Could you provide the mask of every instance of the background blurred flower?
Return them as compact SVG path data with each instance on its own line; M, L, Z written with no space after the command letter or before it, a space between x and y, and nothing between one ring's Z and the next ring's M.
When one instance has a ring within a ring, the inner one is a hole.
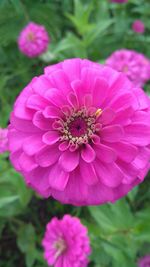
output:
M148 255L144 256L144 257L139 259L138 264L139 267L150 267L150 255Z
M8 131L9 130L0 128L0 154L1 154L7 151L8 149L8 138L7 137Z
M47 50L49 42L49 37L47 32L44 26L31 22L30 22L21 32L18 39L18 45L21 52L27 56L32 58L40 55Z
M125 49L121 49L114 52L108 57L105 64L113 68L118 71L125 73L130 80L137 86L143 86L150 78L150 61L142 54L135 51Z
M53 266L66 267L86 267L88 263L88 257L91 251L90 247L90 243L88 235L87 228L81 224L80 220L75 217L71 217L70 215L66 215L60 220L53 218L47 225L45 235L42 244L44 248L44 257L50 267L52 264Z
M121 73L117 72L111 68L105 67L87 60L75 59L71 59L46 68L45 74L33 79L29 85L25 88L18 98L15 104L13 113L11 115L11 123L9 133L9 139L11 154L11 159L16 169L24 175L27 184L33 188L43 196L47 197L51 196L64 203L70 203L76 205L102 204L108 201L114 201L120 198L126 194L136 185L143 181L145 175L148 170L148 164L150 157L150 152L147 146L150 144L150 124L149 99L141 89L134 88L131 82Z
M132 30L137 33L141 33L140 34L144 33L145 29L145 27L144 23L140 20L135 20L132 25Z

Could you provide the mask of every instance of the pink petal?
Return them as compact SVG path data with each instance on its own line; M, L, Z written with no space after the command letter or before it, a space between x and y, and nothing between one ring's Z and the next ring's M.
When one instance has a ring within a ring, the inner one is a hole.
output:
M30 176L26 175L26 181L28 185L35 189L38 193L47 198L48 197L52 194L51 193L49 182L49 168L47 168L37 167L37 168L30 172L29 175Z
M26 102L28 98L32 93L33 95L33 91L31 85L32 81L28 86L26 86L17 99L15 103L14 110L14 115L19 118L22 118L28 120L32 119L34 111L30 109L29 110L26 106Z
M59 146L59 149L60 151L64 151L68 149L69 145L69 142L67 141L62 142Z
M73 92L70 92L67 97L67 99L70 105L74 108L78 108L79 106L78 100L76 96Z
M149 108L149 99L148 97L142 89L138 88L138 89L136 88L134 89L133 90L133 91L137 99L140 106L140 109L144 109Z
M37 153L35 158L37 163L42 167L47 167L53 164L58 160L60 153L57 147L55 146L46 146Z
M88 144L87 144L82 148L81 152L81 156L84 161L88 163L92 162L93 161L94 161L96 155L94 149Z
M26 104L28 108L30 108L36 110L43 110L49 103L48 101L41 96L34 94L36 95L31 95L28 99Z
M18 118L14 116L14 113L11 113L11 125L16 129L22 132L29 133L40 133L41 131L41 130L37 128L37 127L33 125L32 121L21 119Z
M65 97L62 92L55 88L51 88L51 89L46 91L44 95L45 98L47 99L53 104L58 107L60 107L67 104L67 102L65 98Z
M86 94L92 92L96 78L98 78L100 74L100 70L101 69L97 68L92 67L94 68L87 67L83 67L85 68L82 68L81 73L81 80L84 85L84 92L83 90L84 94Z
M49 183L51 187L52 188L57 190L62 191L66 188L68 181L69 177L69 173L64 171L60 166L60 164L59 166L57 162L51 169L49 176Z
M92 106L92 101L93 103L92 96L91 94L86 94L84 97L84 106L88 108Z
M87 185L93 185L97 183L98 181L98 180L94 167L91 163L86 163L86 162L82 160L80 163L80 169L82 177L84 181Z
M81 59L77 59L71 60L73 59L68 59L66 60L62 63L62 65L63 69L68 76L68 72L69 74L68 78L70 79L70 82L74 81L72 80L80 79L81 71L81 61L82 63Z
M102 113L99 118L99 122L103 124L103 125L107 125L108 124L115 118L116 114L111 108L107 108L103 110L102 109Z
M94 87L93 90L93 105L100 108L102 104L107 96L109 88L109 86L106 80L102 78L97 78L95 81Z
M14 130L16 129L13 129L9 130L8 134L9 144L9 148L11 151L12 152L16 151L21 148L22 148L22 146L24 142L24 141L27 137L28 135L25 133Z
M26 154L30 156L34 155L35 154L44 147L44 143L42 141L42 135L38 134L33 134L35 135L32 135L25 139L23 145L23 149Z
M116 96L119 92L120 95L120 93L125 91L129 88L131 88L131 83L123 73L119 73L118 75L118 72L114 73L112 73L112 69L108 75L108 79L113 79L112 80L112 82L109 93L110 97L111 100L112 98L112 96ZM110 74L113 77L111 78L110 78ZM106 68L107 70L107 67Z
M51 129L50 125L51 126L50 120L45 118L42 113L41 111L37 111L34 116L33 119L33 123L34 125L42 130L49 130Z
M10 159L13 165L17 171L21 171L20 165L18 160L22 153L22 150L21 149L16 151L12 153L11 152Z
M119 142L115 143L110 143L109 145L116 151L117 155L117 157L118 157L124 161L129 163L134 160L135 156L136 157L138 153L138 148L135 146L126 142Z
M106 163L110 163L116 160L116 152L111 148L105 145L101 144L97 145L94 148L96 154L96 158L97 156L101 161Z
M50 77L51 81L54 83L54 87L60 90L61 91L63 91L64 95L68 94L69 92L70 90L71 92L71 88L69 80L67 76L63 70L58 70L54 72L53 72Z
M77 97L79 104L82 105L84 104L84 94L85 96L84 91L84 85L81 80L76 80L71 83L71 88L72 86L73 90L75 93Z
M117 97L113 99L109 105L109 107L113 108L115 110L124 109L130 106L132 106L135 110L139 107L138 104L136 97L131 93L124 93L123 95L117 96L115 96Z
M65 170L63 171L70 172L72 171L78 166L79 162L79 152L77 151L71 152L68 150L66 151L60 156L59 163L62 168L63 169Z
M43 135L42 141L46 144L50 145L54 144L58 141L60 137L57 131L49 131Z
M125 134L125 141L127 141L136 145L142 146L149 145L150 143L150 127L144 124L136 123L132 123L132 124L125 127L124 126Z
M45 108L43 112L43 114L45 117L46 118L61 118L62 114L59 108L53 106L49 106Z
M108 164L104 163L105 162L101 163L100 161L95 161L94 166L95 164L95 169L102 183L104 183L106 186L114 188L118 186L119 186L122 181L124 177L124 175L120 168L118 167L116 163L113 162Z
M147 164L149 163L150 159L150 150L144 147L141 147L139 153L133 162L133 163L137 168L144 169Z
M128 108L123 108L119 110L116 114L116 116L113 121L112 124L116 124L127 125L131 123L131 117L134 113L135 112L132 107L126 107Z
M135 122L137 122L143 124L143 122L146 126L146 124L149 125L150 121L150 111L137 111L132 117L132 121Z
M19 158L19 164L22 170L26 172L29 172L34 169L38 166L36 162L34 161L34 157L29 156L27 155L23 152Z
M124 176L123 183L125 184L129 184L133 183L136 179L137 175L138 177L139 169L135 167L133 163L130 164L120 160L118 160L118 164L120 168L124 174Z
M119 125L111 125L113 126L108 126L103 128L101 131L101 133L100 137L104 140L110 142L114 142L118 141L122 138L123 138L124 133L123 128Z
M43 96L47 89L51 88L52 86L52 84L51 84L49 79L46 77L44 76L46 75L41 75L41 76L34 78L34 80L32 82L32 86L33 90L35 93L40 95Z

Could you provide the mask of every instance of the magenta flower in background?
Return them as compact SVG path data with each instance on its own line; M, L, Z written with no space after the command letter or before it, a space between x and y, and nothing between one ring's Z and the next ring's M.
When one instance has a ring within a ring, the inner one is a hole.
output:
M76 205L92 205L101 204L109 201L113 202L127 194L134 186L142 182L148 170L150 157L150 150L148 147L150 144L150 100L142 89L137 88L127 79L125 75L116 71L111 68L86 60L76 59L69 59L55 65L46 67L43 75L34 78L25 88L16 101L11 117L11 123L9 127L9 145L11 153L11 160L14 166L25 178L26 183L44 197L53 197L63 203L70 203Z
M132 30L137 33L141 33L140 34L144 33L145 29L145 27L144 23L140 20L135 20L132 25Z
M40 55L46 51L48 47L49 41L50 41L49 38L48 34L44 26L31 22L21 31L21 32L18 39L18 46L20 51L27 56L31 58L34 57L36 57Z
M127 0L111 0L111 2L116 3L125 3L129 1Z
M47 262L49 266L60 267L86 267L88 264L88 257L91 251L89 238L88 235L87 228L82 225L79 219L75 217L71 217L70 215L66 215L60 220L53 218L47 225L45 235L42 244L44 248L44 257Z
M139 259L138 263L138 267L150 267L150 255L148 255L144 256L144 257Z
M142 54L135 51L125 49L121 49L112 53L107 59L106 61L106 65L111 67L116 70L120 72L122 72L127 75L128 78L137 86L143 86L150 78L150 60L148 59Z
M1 154L7 151L8 149L8 139L7 135L8 133L8 129L6 128L4 129L0 128L0 154Z

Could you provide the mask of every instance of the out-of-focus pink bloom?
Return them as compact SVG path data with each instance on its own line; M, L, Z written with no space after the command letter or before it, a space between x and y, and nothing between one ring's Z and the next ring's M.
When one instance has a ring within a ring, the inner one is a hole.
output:
M139 259L138 264L139 267L150 267L150 255L148 255L144 256L144 257Z
M125 49L121 49L114 52L108 57L106 61L106 65L111 67L116 70L120 72L122 72L127 75L128 78L137 86L143 86L150 78L150 60L148 59L142 54L135 51Z
M116 3L125 3L129 1L127 0L111 0L111 2Z
M8 129L7 128L5 129L0 128L0 154L1 154L7 151L8 149L8 139L7 135L8 133Z
M18 46L21 52L30 58L38 56L45 52L47 50L49 42L49 37L47 32L44 26L31 22L21 31L21 32L18 39Z
M44 248L44 257L47 262L49 266L60 267L86 267L88 264L88 257L91 251L90 247L90 243L88 235L87 228L81 224L80 220L75 217L71 217L70 215L66 215L60 220L53 218L47 225L45 235L42 244Z
M137 33L141 33L140 34L144 33L145 29L145 27L144 23L140 20L135 20L132 25L132 30Z
M70 203L76 205L92 205L101 204L109 201L113 202L127 194L133 187L143 181L149 166L150 152L149 148L150 142L150 104L149 99L142 89L136 88L127 78L124 74L116 71L111 68L86 60L76 59L69 59L55 65L46 67L43 75L34 78L25 88L16 101L11 117L11 123L9 129L9 143L11 154L11 160L16 169L24 176L27 184L43 196L46 197L52 196L63 203Z

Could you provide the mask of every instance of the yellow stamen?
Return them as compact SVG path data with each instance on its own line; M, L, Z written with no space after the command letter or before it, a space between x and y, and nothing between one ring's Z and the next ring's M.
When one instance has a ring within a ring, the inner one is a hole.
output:
M97 111L95 113L96 117L99 117L102 113L102 109L97 109Z

